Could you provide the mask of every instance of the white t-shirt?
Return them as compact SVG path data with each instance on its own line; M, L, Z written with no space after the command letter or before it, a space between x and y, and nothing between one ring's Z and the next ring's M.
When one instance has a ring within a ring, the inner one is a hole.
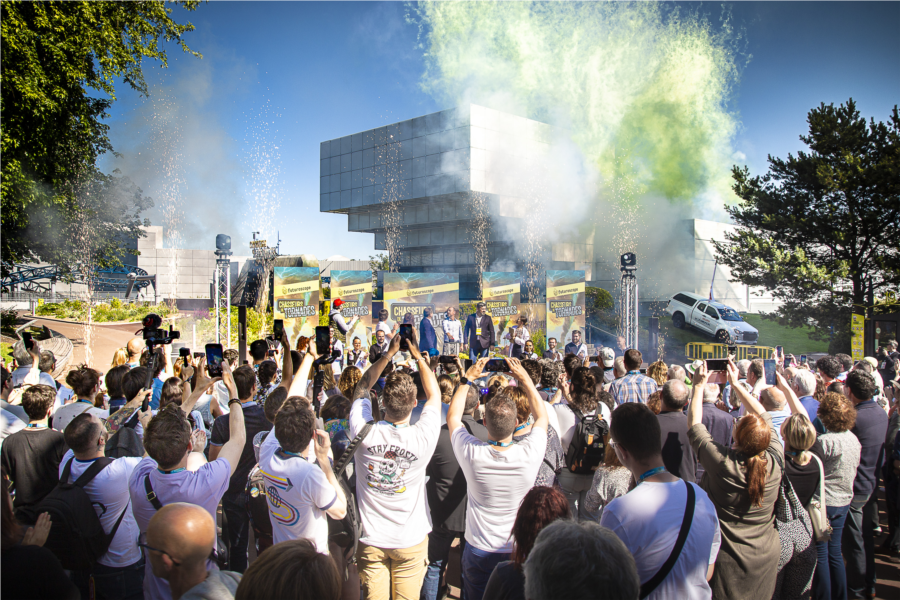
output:
M142 461L141 457L122 457L115 460L101 471L85 486L84 490L92 501L105 533L109 534L122 513L126 511L106 554L98 559L98 563L109 567L118 568L129 566L141 560L141 551L137 544L140 533L131 509L128 482L134 469ZM73 482L90 467L93 461L82 462L76 459L72 461L69 481ZM74 453L70 448L65 454L59 466L59 475L61 476L68 461L74 458Z
M266 481L266 493L273 532L274 544L301 538L310 540L320 553L328 555L328 523L325 511L331 507L337 499L336 492L319 466L302 457L285 457L278 452L280 445L274 435L268 435L261 446L259 464L261 472Z
M106 419L110 416L108 410L97 408L85 402L80 401L76 401L59 408L52 416L52 425L55 430L63 432L70 422L76 417L84 413L93 414L102 419Z
M558 433L563 451L567 451L574 435L577 423L577 419L573 411L569 405L563 403L565 401L564 397L560 404L553 405L553 412L558 419L559 425ZM599 401L597 405L601 412L601 416L606 422L608 427L610 424L611 417L609 407ZM591 415L596 413L596 410L589 413Z
M379 321L376 325L375 331L382 331L386 334L390 334L392 330L390 325L385 321Z
M600 524L615 532L634 557L641 583L647 582L667 560L676 542L684 516L687 497L687 489L683 480L673 482L644 482L625 495L611 501L602 512ZM671 572L648 598L670 598L708 600L711 596L711 590L706 580L708 566L715 562L721 542L721 535L715 507L704 490L691 482L697 497L692 523L683 549Z
M386 549L408 548L420 544L432 529L425 491L426 468L435 450L441 427L440 410L439 406L426 406L415 425L398 428L384 421L376 422L355 453L356 488L360 514L364 530L361 541L368 545ZM371 403L367 398L359 398L353 404L349 418L350 438L355 438L367 421L372 420Z
M526 494L533 486L544 457L547 443L547 434L544 429L534 428L529 436L505 451L501 451L469 434L465 427L458 427L450 437L454 453L466 478L468 492L465 541L482 551L496 553L510 553L513 545L511 534L519 505Z
M0 411L0 445L2 445L2 440L3 440L10 435L26 428L28 422L23 420L13 412L3 407ZM12 407L15 408L22 408L20 407Z

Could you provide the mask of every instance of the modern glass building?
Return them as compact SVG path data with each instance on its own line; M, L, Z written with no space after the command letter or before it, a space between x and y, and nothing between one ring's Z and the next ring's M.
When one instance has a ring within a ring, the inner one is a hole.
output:
M548 155L552 135L550 125L475 105L468 105L419 117L320 143L320 211L347 214L349 231L375 233L375 250L388 250L388 225L400 225L395 246L400 252L400 271L460 273L460 297L467 300L478 298L479 261L472 231L477 215L489 212L495 221L521 219L525 188L540 177L542 159ZM494 233L482 244L484 269L503 260L507 270L526 270L509 245L494 227ZM592 249L588 244L561 244L546 259L560 259L547 268L590 268Z

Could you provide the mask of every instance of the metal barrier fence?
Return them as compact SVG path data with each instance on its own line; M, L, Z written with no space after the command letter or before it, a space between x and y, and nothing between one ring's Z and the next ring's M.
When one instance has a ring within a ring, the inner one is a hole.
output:
M693 342L687 344L685 352L688 358L694 360L703 359L728 358L728 345L713 343ZM752 360L758 358L766 359L774 357L774 347L738 345L735 360Z

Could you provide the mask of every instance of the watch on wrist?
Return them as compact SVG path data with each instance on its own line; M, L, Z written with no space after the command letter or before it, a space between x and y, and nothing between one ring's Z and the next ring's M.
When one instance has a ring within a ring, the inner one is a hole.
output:
M468 385L470 384L469 380L464 376L466 375L461 375L460 378L460 385Z

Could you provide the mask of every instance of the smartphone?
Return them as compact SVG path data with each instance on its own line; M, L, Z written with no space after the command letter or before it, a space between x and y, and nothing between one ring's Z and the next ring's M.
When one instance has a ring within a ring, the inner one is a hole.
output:
M279 319L275 319L273 326L273 335L276 341L281 341L283 337L284 333L283 320Z
M594 363L599 363L600 361L600 356L592 356L590 357L589 358L589 362Z
M456 356L446 355L441 355L439 358L439 364L455 364L456 362Z
M808 360L807 355L802 355L801 353L800 358L800 363L801 365L805 365L808 364Z
M271 348L267 351L267 356L272 357L274 357L276 354L276 350Z
M223 346L220 344L211 343L205 345L207 367L210 377L221 377L223 373L222 361L223 363Z
M779 361L783 362L784 360L784 355L783 346L778 345L775 349L776 353L776 357Z
M22 332L22 338L25 349L29 351L33 349L34 344L33 339L31 334L27 332Z
M183 365L188 366L191 364L190 359L192 355L190 349L186 347L179 348L179 355L182 359Z
M315 335L316 352L320 357L330 353L330 347L331 339L329 326L316 326Z
M737 346L735 345L729 345L727 349L729 355L732 356L736 357L737 351Z
M485 372L508 372L510 371L508 363L504 359L500 358L493 358L488 360L486 365L484 369Z
M405 351L409 351L409 341L412 340L412 324L401 324L399 330L399 334L401 338L400 346L400 350Z
M772 359L764 359L764 364L765 384L772 386L776 385L776 360Z
M707 359L706 362L708 372L722 372L726 371L728 363L728 359Z

